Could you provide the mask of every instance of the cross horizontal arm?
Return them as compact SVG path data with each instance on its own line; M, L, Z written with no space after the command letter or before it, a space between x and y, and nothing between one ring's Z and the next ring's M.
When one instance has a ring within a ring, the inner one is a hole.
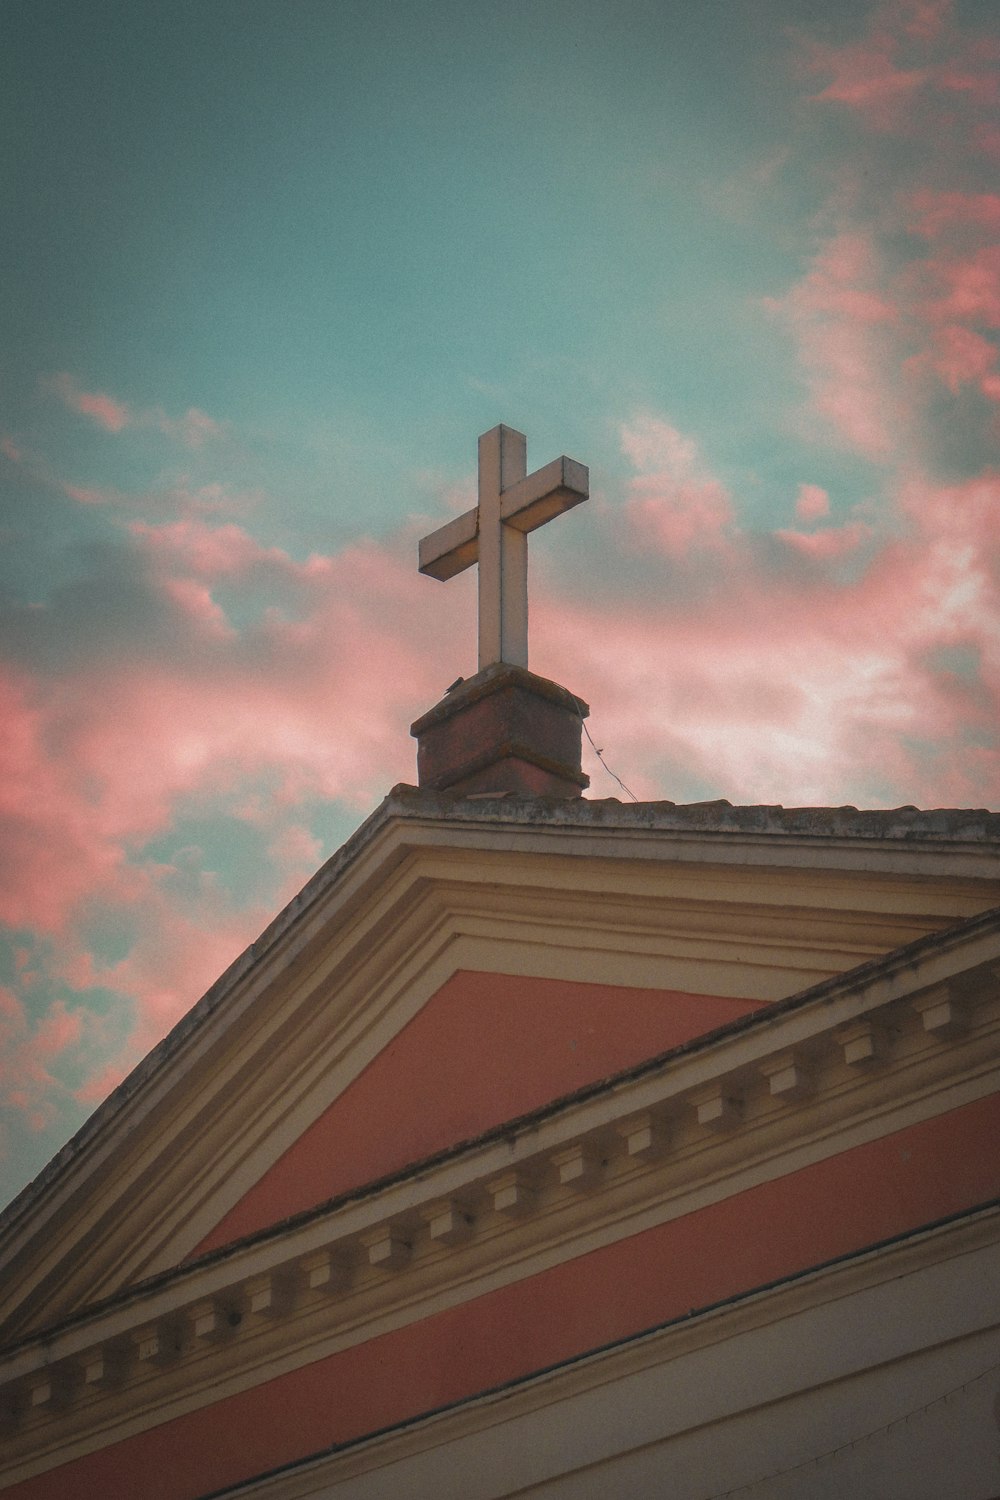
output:
M587 499L589 494L589 470L586 466L564 455L522 479L503 491L500 498L501 521L526 534L539 527L555 516Z
M478 508L473 508L439 528L419 542L419 572L443 581L447 580L478 561Z
M527 533L539 527L555 516L587 499L589 492L589 470L586 466L563 455L503 491L500 497L501 520L517 531ZM419 541L419 572L443 581L449 579L478 561L478 508L472 508Z

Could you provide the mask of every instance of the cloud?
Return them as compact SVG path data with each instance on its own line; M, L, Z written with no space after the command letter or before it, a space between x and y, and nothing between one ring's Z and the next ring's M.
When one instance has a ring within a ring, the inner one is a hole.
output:
M929 428L927 404L937 381L954 396L970 385L992 404L998 396L995 331L1000 325L1000 195L977 179L976 150L989 147L1000 46L996 39L959 27L952 5L891 3L875 7L862 36L841 47L804 41L807 69L830 77L829 85L812 99L849 103L869 132L854 144L854 159L838 172L826 204L815 222L820 238L799 281L768 304L793 334L808 390L808 417L820 417L833 443L890 469L910 455L925 465L932 462L936 436ZM907 135L905 151L886 134Z
M204 447L208 442L221 438L226 430L225 426L197 408L191 407L179 418L171 418L159 406L139 415L139 423L155 427L166 435L176 438L187 448L194 450Z
M129 407L124 403L106 394L83 390L73 375L63 372L51 378L51 387L67 407L89 418L106 431L118 434L131 423L132 417Z
M62 488L67 497L82 505L89 506L99 506L111 503L118 497L115 493L107 488L91 486L81 486L68 483L63 483Z
M193 513L171 523L156 525L138 521L130 522L128 528L144 553L157 564L202 579L218 581L228 578L245 577L255 570L265 570L302 583L311 583L328 575L333 565L329 559L314 555L300 565L278 547L263 547L244 527L235 523L215 524Z
M940 289L938 296L932 299L927 310L932 319L943 321L966 321L978 323L990 328L1000 328L1000 245L988 245L964 255L940 255L928 264L927 271L936 281Z
M669 423L646 412L621 429L622 450L640 472L630 482L626 515L636 543L643 547L651 545L666 554L679 557L696 550L715 548L723 543L735 517L732 502L726 488L704 469L694 440L684 436Z
M813 97L817 101L842 103L865 112L876 126L888 129L897 123L902 105L927 82L926 70L902 70L896 67L885 43L874 43L827 50L817 56L814 66L833 73L832 81Z
M871 535L871 527L860 521L852 521L840 527L828 527L815 532L808 533L791 529L779 529L773 534L780 540L804 555L815 559L830 560L840 558L855 552Z
M13 929L28 928L45 932L59 931L72 907L87 895L111 890L123 855L104 827L100 807L96 807L78 767L57 752L58 710L41 702L38 686L6 667L0 674L0 712L5 728L0 747L0 921Z
M297 889L321 857L322 847L308 824L318 808L342 807L349 825L397 780L413 777L414 753L407 726L454 675L453 628L436 584L415 572L415 533L388 545L362 540L335 554L297 561L278 548L264 546L244 528L195 518L157 527L122 520L129 544L115 556L118 602L131 599L142 628L123 633L123 619L108 620L108 589L100 573L24 615L20 628L29 633L19 667L0 670L0 923L48 943L47 982L62 985L86 1017L92 993L115 996L115 1013L132 1017L93 1056L92 1032L58 1011L32 1044L36 1061L48 1045L84 1073L71 1097L95 1103L194 1001ZM260 838L260 893L250 902L229 890L208 854L169 851L174 828L196 813L252 826ZM94 912L129 940L125 954L99 959L89 935ZM36 1119L51 1076L39 1061L32 1090L6 1101ZM33 671L30 632L77 646L61 663L45 646ZM17 982L28 994L30 969L23 968ZM225 606L213 594L220 586L228 591Z
M866 805L990 805L1000 795L1000 476L989 469L971 480L945 484L902 461L882 478L878 522L855 517L813 530L778 529L771 540L733 529L724 564L725 588L684 593L679 607L676 572L639 599L550 597L534 605L547 674L565 682L594 705L594 732L611 766L640 797L726 797L735 802L835 805L851 800ZM646 538L644 521L627 502L608 519L617 547ZM592 795L618 795L600 766L591 764ZM690 456L694 451L683 434L667 421L669 451ZM824 490L804 487L812 520L823 515ZM630 442L633 462L649 462L650 446ZM646 412L642 432L656 433L657 422ZM789 552L801 559L801 566L788 566ZM702 482L713 478L699 459Z
M63 1000L55 1000L39 1016L32 1016L23 1002L9 987L0 985L0 1114L6 1115L8 1127L12 1120L34 1135L44 1132L58 1120L66 1104L71 1102L71 1089L60 1075L61 1066L67 1056L87 1046L96 1018L83 1006L69 1008ZM0 1159L3 1155L4 1131L0 1136Z
M768 299L766 306L786 323L795 338L807 380L813 410L821 416L831 434L852 451L875 460L886 460L900 442L904 428L903 409L891 374L893 334L901 314L886 290L886 275L874 234L864 226L843 226L818 250L804 278L782 297Z
M923 357L952 393L957 394L963 385L974 384L987 391L989 387L993 368L997 360L998 352L995 346L975 331L958 324L946 324L934 331L931 347Z
M990 234L1000 233L1000 193L965 193L924 188L914 192L908 200L909 226L913 232L933 241L943 234L970 229L983 230Z
M989 147L983 73L997 46L959 30L949 5L892 4L877 6L863 35L843 47L807 46L807 65L826 82L811 104L848 105L866 131L851 143L856 158L835 171L800 278L768 304L792 334L807 393L797 432L810 445L820 439L869 464L862 503L836 515L828 493L817 485L800 486L795 508L799 524L757 538L744 526L729 529L725 590L686 595L683 611L648 589L636 610L609 608L593 621L562 600L554 628L564 640L589 644L588 665L572 684L601 708L600 735L612 764L642 794L726 796L733 800L998 805L1000 792L1000 477L986 456L995 454L995 416L978 398L1000 398L995 330L1000 320L1000 199L975 178L973 149ZM905 154L892 135L909 136Z
M85 390L76 377L66 371L49 378L45 383L69 409L88 418L106 432L118 434L127 429L155 429L193 450L200 449L208 442L222 437L226 430L225 426L198 408L191 407L180 417L170 417L160 405L142 409L105 393Z
M813 520L829 514L830 504L829 496L826 490L816 484L801 484L799 488L796 504L796 515L803 520Z
M921 190L911 195L906 204L908 228L927 242L927 253L916 265L910 284L914 289L912 314L924 331L923 347L911 364L933 370L953 395L964 385L976 385L987 398L995 399L997 347L988 335L1000 326L1000 251L996 239L1000 226L1000 195Z
M863 36L839 46L809 37L804 44L807 69L814 74L826 75L830 81L812 97L813 102L839 104L856 111L875 131L890 132L908 129L930 90L956 86L944 79L940 49L951 39L951 0L889 0L872 8ZM952 77L958 77L952 59Z

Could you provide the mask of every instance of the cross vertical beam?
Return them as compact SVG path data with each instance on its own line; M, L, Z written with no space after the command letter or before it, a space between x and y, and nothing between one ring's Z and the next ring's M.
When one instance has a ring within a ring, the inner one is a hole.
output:
M526 473L526 437L502 424L479 438L478 505L419 541L419 571L444 581L477 562L479 566L479 670L500 662L527 668L527 533L589 497L589 473L585 466L564 456L530 475Z
M478 445L478 529L479 539L478 602L479 670L498 661L527 668L528 654L527 625L527 534L504 524L501 513L501 494L526 476L526 436L502 424L480 437Z

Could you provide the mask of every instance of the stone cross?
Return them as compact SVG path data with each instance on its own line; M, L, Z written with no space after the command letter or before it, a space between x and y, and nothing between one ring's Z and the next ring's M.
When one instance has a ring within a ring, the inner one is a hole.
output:
M526 472L526 437L515 430L501 424L479 438L478 450L478 505L425 537L419 543L419 571L444 581L478 562L479 671L499 661L527 668L527 534L562 512L589 498L589 472L587 467L563 455L529 476Z

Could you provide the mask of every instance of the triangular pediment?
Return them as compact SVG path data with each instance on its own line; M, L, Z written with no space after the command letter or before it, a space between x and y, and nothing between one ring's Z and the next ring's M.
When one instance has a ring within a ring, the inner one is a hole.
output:
M0 1222L5 1340L66 1317L121 1288L493 1127L542 1104L991 906L1000 898L1000 882L975 841L949 833L919 859L911 828L775 828L632 809L462 802L400 790L317 876L120 1089Z
M761 1006L761 1001L509 974L462 971L455 973L326 1109L298 1137L195 1248L201 1254L400 1170L538 1109L549 1102L721 1026Z

